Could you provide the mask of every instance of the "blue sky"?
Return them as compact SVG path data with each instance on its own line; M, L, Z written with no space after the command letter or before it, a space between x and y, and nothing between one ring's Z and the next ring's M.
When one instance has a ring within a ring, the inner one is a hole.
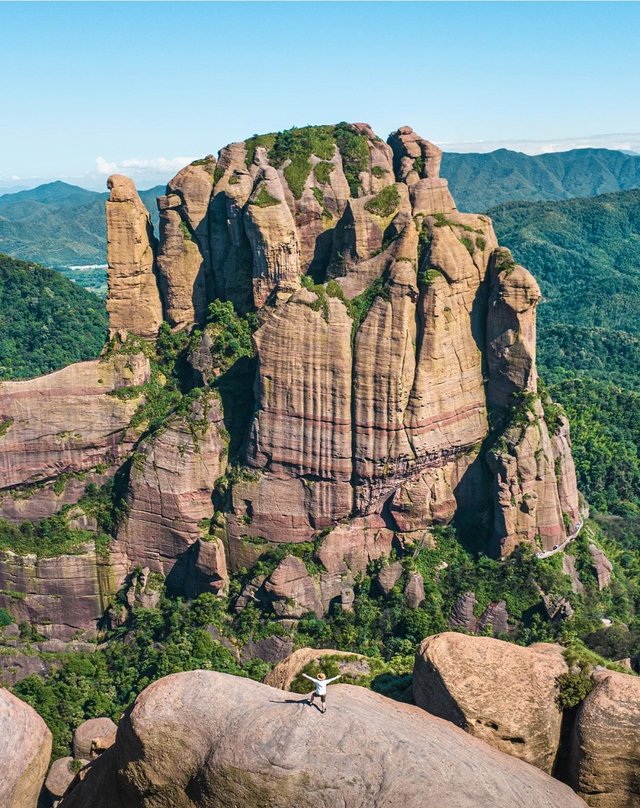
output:
M449 150L487 150L499 143L532 152L594 144L640 149L640 105L637 100L640 75L640 3L482 3L321 3L185 3L20 3L0 2L2 65L0 72L0 186L29 185L58 176L101 189L110 170L121 170L134 176L141 187L168 179L183 162L255 133L301 125L346 120L370 122L381 137L405 123Z

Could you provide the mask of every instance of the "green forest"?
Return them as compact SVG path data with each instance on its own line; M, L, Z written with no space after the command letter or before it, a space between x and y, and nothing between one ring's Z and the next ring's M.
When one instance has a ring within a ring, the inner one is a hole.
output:
M96 358L99 354L107 337L108 321L104 302L91 293L54 271L38 265L13 259L0 253L0 379L23 379L51 372L74 362Z

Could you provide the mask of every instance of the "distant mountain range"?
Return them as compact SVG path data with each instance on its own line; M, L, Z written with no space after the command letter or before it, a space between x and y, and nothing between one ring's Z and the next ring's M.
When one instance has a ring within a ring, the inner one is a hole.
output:
M36 262L52 267L86 264L100 264L106 262L106 225L104 204L109 194L90 191L61 181L57 181L26 190L0 196L0 251L13 257ZM139 192L157 228L157 215L155 198L164 192L164 185Z
M640 156L628 154L616 150L585 148L563 152L551 153L532 156L504 149L483 154L475 153L444 153L440 174L448 179L451 192L460 210L467 211L484 211L493 206L512 201L525 201L563 200L575 197L586 197L623 190L640 188Z

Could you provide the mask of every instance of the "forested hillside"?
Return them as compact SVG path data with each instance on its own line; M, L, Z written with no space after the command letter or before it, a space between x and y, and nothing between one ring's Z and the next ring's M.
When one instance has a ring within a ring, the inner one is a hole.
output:
M540 372L569 415L581 490L598 510L630 515L640 506L640 429L635 416L639 409L640 327L640 191L636 190L560 202L514 203L490 210L499 239L513 251L515 258L534 273L545 297L539 308L538 344Z
M450 189L461 211L482 210L505 202L527 200L561 200L576 197L586 197L640 187L640 157L613 150L585 148L563 152L549 153L531 156L518 152L502 149L487 153L443 153L442 175L449 180Z
M0 253L0 379L20 379L47 373L74 362L96 357L104 345L107 331L107 318L104 302L54 271L38 265L16 260Z
M106 263L106 226L104 208L108 193L99 193L57 181L33 189L0 196L0 251L13 257L52 266ZM150 213L157 226L157 210L155 199L163 190L162 185L139 193Z

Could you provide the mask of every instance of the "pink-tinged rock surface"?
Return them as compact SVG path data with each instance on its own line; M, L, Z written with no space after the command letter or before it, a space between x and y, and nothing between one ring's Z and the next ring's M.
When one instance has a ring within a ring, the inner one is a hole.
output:
M76 759L92 759L97 756L97 750L104 751L105 746L104 743L105 739L116 740L114 738L117 728L116 724L108 717L99 717L85 721L76 728L73 737L73 754Z
M226 441L221 432L223 426L220 402L213 394L206 394L194 401L190 414L171 418L161 433L145 440L138 448L131 469L127 499L128 513L119 530L113 548L113 557L121 578L137 566L147 566L153 572L168 576L177 561L200 537L204 529L201 524L213 516L212 491L216 480L224 473L226 466ZM226 567L221 554L219 574L221 580L226 578ZM185 570L181 567L173 576L183 578ZM176 581L178 589L183 581Z
M592 808L620 808L640 805L640 677L604 670L594 673L595 687L578 708L571 741L569 772L571 784Z
M260 308L275 294L289 294L299 288L301 271L300 258L300 244L293 216L285 201L285 193L278 173L273 167L265 167L258 175L259 181L249 200L245 216L245 228L252 251L253 261L253 296L256 307Z
M281 808L337 808L341 806L376 808L418 808L426 799L440 808L575 808L585 805L567 786L412 706L398 703L359 687L332 684L329 716L303 703L292 702L288 695L262 684L219 673L196 671L167 677L147 687L121 721L115 746L92 763L84 778L62 799L61 808L171 808L213 808L222 804L254 808L270 803Z
M537 398L529 404L521 406L520 419L507 428L502 437L502 443L487 454L488 467L494 475L495 508L494 513L494 534L497 551L501 556L507 556L521 543L546 551L562 544L567 537L559 494L552 447L542 406Z
M580 578L575 565L575 558L571 555L565 554L563 557L563 573L570 577L572 590L576 594L584 594L584 586Z
M157 259L159 286L162 292L166 318L171 326L181 328L205 321L208 302L213 293L213 282L211 265L208 212L213 188L213 178L216 162L214 158L210 157L184 168L168 184L165 196L159 197L158 204L160 219L160 240Z
M74 761L73 757L68 756L56 760L51 766L45 781L45 788L53 800L60 799L76 776L72 766Z
M29 706L4 689L0 689L0 804L5 808L35 808L48 769L53 737L42 718Z
M275 477L306 478L309 522L317 529L350 514L352 507L351 469L351 320L343 303L334 297L320 300L314 292L303 289L292 295L288 302L278 307L254 336L260 370L259 376L257 410L251 431L248 459L253 467L268 467ZM291 488L299 492L299 480L292 479ZM279 540L275 536L264 533L264 539Z
M598 547L595 543L589 543L589 552L591 556L593 568L597 578L599 591L601 591L610 585L613 568L611 563L602 549Z
M0 383L0 419L10 424L0 439L0 489L5 490L52 480L62 474L75 474L93 470L101 464L109 465L122 458L130 451L137 436L126 429L142 400L140 396L121 400L116 394L119 389L142 386L150 378L149 360L141 354L114 354L111 358L74 364L48 375L25 381Z
M94 544L90 542L80 547L74 555L68 554L47 558L38 558L34 555L19 556L9 551L0 551L0 606L6 608L17 622L28 621L44 636L51 639L67 641L81 637L86 640L95 640L97 624L116 588L109 562L96 556Z
M310 576L302 559L292 556L287 556L277 567L264 583L264 587L273 600L272 606L277 616L285 618L298 618L307 613L312 612L319 616L323 613L319 590L317 582Z
M376 514L369 517L362 517L336 526L322 541L316 553L318 559L329 573L365 572L369 563L391 553L394 534L386 525L383 519Z
M155 338L162 322L162 309L155 271L155 240L149 214L139 197L133 181L125 176L116 174L109 177L107 184L110 191L110 197L106 204L108 280L107 309L109 316L110 335L127 331L146 338Z
M433 714L450 721L503 752L516 757L547 772L552 771L559 745L562 715L556 703L558 691L557 677L568 670L560 647L541 643L525 648L487 637L471 637L457 633L448 632L425 639L417 651L413 679L413 691L416 704Z

